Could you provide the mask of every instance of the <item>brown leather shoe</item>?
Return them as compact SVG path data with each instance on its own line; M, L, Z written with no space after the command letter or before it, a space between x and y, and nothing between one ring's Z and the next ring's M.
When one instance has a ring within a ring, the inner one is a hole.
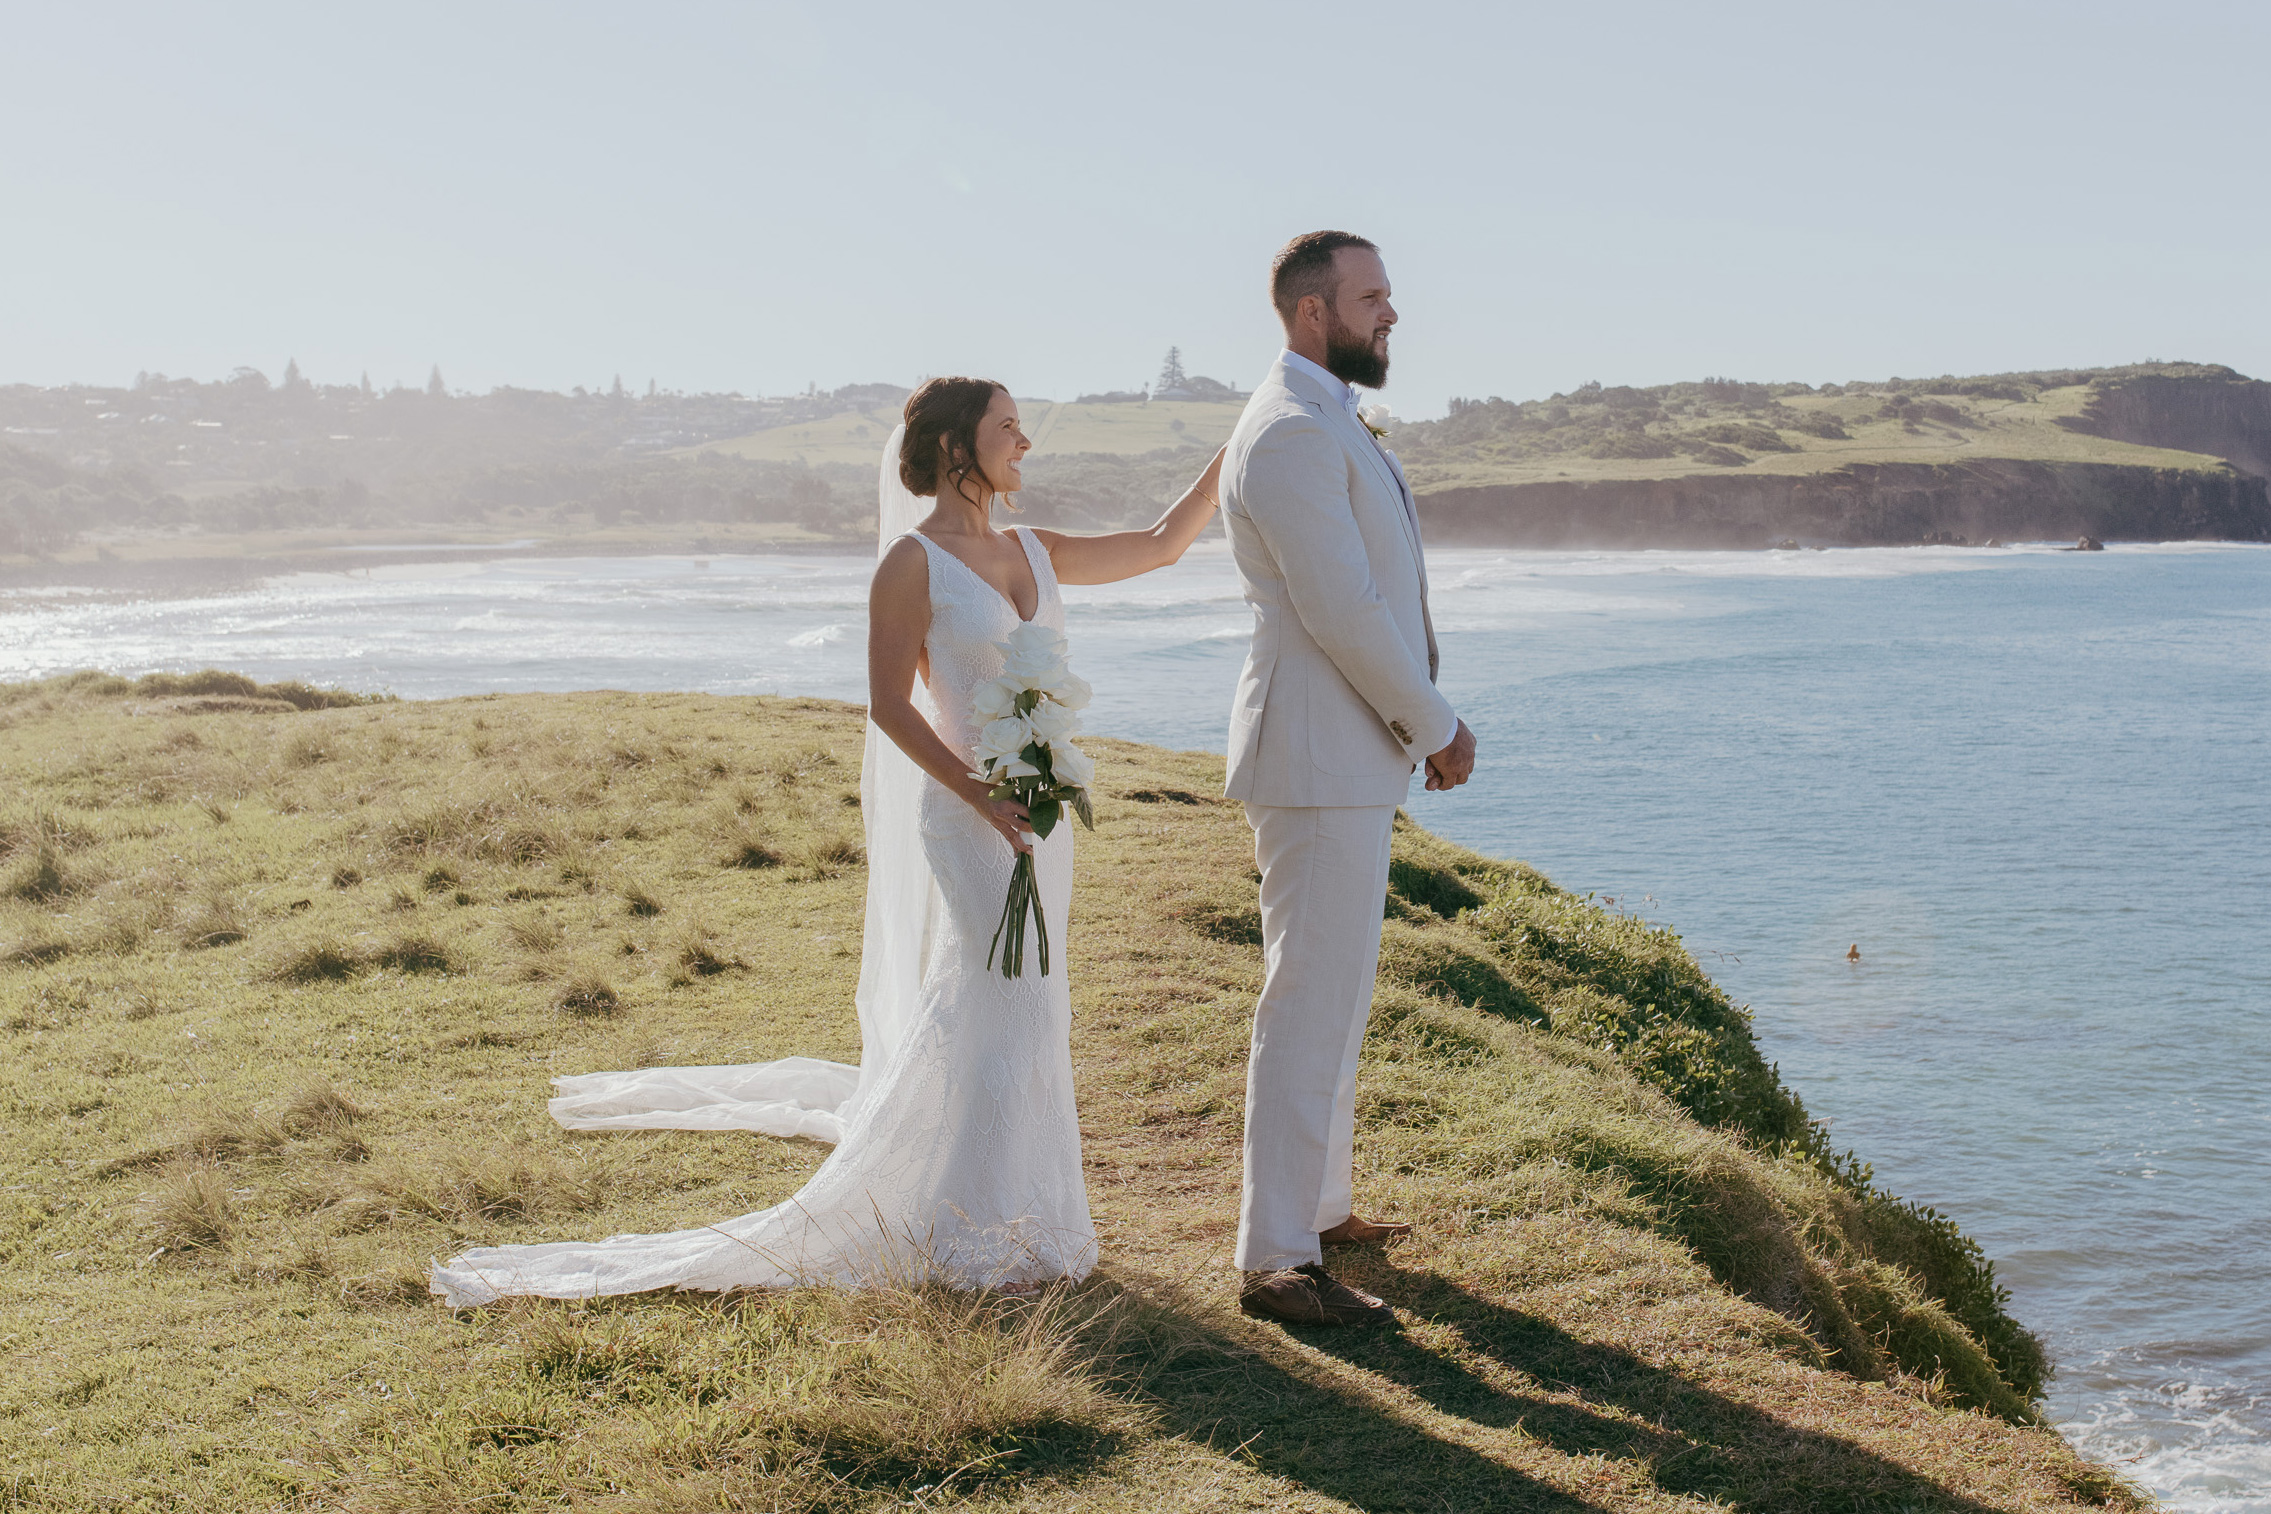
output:
M1319 1234L1322 1245L1380 1245L1409 1238L1413 1228L1409 1223L1368 1221L1353 1214L1339 1224Z
M1338 1282L1315 1263L1289 1269L1245 1273L1240 1298L1241 1311L1250 1316L1264 1317L1301 1325L1342 1325L1386 1322L1394 1317L1382 1300Z

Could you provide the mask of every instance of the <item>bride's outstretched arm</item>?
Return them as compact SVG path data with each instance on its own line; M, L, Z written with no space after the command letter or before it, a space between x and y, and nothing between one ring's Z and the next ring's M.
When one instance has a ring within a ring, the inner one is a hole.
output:
M1204 471L1177 502L1149 529L1079 536L1045 529L1034 532L1050 554L1052 567L1060 583L1097 584L1118 581L1177 562L1218 509L1223 450L1219 449Z
M989 799L989 784L970 775L970 763L950 748L912 703L913 683L920 669L930 617L927 556L921 544L903 537L884 555L871 582L869 640L869 719L927 774L973 807L1019 852L1032 850L1024 836L1030 819L1025 806L1015 801Z

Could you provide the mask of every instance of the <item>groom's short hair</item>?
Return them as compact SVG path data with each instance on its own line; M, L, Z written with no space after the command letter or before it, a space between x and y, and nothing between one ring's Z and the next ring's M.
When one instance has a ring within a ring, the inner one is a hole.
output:
M1296 236L1281 248L1272 261L1271 300L1282 320L1290 326L1300 299L1315 293L1331 304L1337 288L1334 268L1337 251L1351 247L1377 252L1377 246L1368 239L1345 231L1323 230Z

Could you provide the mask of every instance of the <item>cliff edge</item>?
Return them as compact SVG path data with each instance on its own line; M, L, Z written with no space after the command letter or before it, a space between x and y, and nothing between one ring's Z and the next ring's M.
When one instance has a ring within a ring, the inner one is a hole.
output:
M1228 1257L1236 1220L1247 1022L1261 973L1251 837L1212 757L1105 740L1065 948L1074 987L1073 1048L1101 1270L1032 1300L909 1287L864 1294L666 1295L446 1313L425 1294L426 1262L469 1245L686 1227L784 1200L827 1155L816 1144L703 1132L566 1133L545 1117L549 1077L614 1067L860 1054L852 1008L865 883L857 805L862 712L819 700L579 693L384 704L216 673L135 683L89 674L0 690L0 1127L0 1246L12 1283L0 1303L0 1441L10 1508L828 1510L892 1507L1585 1510L2136 1507L2136 1496L2036 1422L2043 1355L1957 1223L1879 1192L1762 1059L1747 1020L1669 933L1405 824L1397 828L1380 979L1361 1083L1358 1194L1418 1233L1389 1251L1334 1250L1330 1265L1397 1306L1393 1329L1295 1332L1240 1317Z
M2209 364L2153 364L2129 368L1811 386L1746 384L1723 380L1640 389L1587 386L1544 402L1456 401L1446 419L1393 429L1433 541L1449 544L1585 549L1950 544L2043 539L2271 541L2271 386Z

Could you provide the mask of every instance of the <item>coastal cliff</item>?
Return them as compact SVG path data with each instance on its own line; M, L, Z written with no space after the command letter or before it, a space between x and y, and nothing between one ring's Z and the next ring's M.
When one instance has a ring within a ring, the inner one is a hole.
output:
M1860 463L1812 474L1690 474L1671 478L1555 481L1445 489L1419 496L1418 505L1429 542L1447 546L1499 546L1538 549L1752 549L1792 540L1803 546L1876 546L2081 538L2145 540L2271 540L2271 498L2264 478L2235 471L2140 468L2109 464L1983 459L1949 464Z
M1104 1263L1088 1282L1031 1301L905 1286L866 1294L664 1295L447 1314L426 1297L425 1265L469 1245L672 1228L751 1211L792 1195L826 1155L816 1144L702 1132L566 1133L544 1114L549 1077L604 1068L860 1055L853 1005L865 881L857 801L863 712L828 700L596 693L393 703L213 672L134 681L88 674L0 690L0 1189L1 1466L10 1508L849 1510L886 1507L1590 1510L2137 1507L2135 1494L2036 1421L2044 1357L1957 1221L1881 1192L1779 1078L1734 1005L1669 931L1399 823L1358 1116L1358 1194L1418 1232L1387 1252L1336 1247L1329 1264L1398 1308L1382 1331L1288 1331L1239 1316L1227 1259L1236 1220L1247 1025L1262 972L1251 838L1214 757L1099 739L1096 797L1066 932L1083 1145Z
M2225 368L2195 372L2145 373L2097 381L2081 413L2062 422L2071 430L2125 442L2202 453L2226 459L2232 466L2258 478L2271 478L2271 383L2246 378Z
M2028 540L2271 540L2271 386L2214 365L2167 363L2120 368L1804 386L1712 380L1639 389L1588 384L1545 401L1454 401L1445 419L1392 428L1432 540L1443 544L1582 549L1876 546Z

